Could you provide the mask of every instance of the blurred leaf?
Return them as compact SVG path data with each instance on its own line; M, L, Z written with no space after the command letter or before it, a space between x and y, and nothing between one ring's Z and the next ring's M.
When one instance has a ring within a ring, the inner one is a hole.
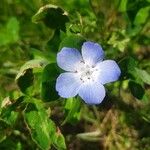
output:
M145 59L145 61L144 59L140 65L143 67L141 68L147 68L150 72L150 63L149 59Z
M11 111L9 115L4 118L4 119L8 124L12 126L16 123L19 113L20 112L15 111Z
M12 136L8 136L5 140L0 143L0 149L6 150L10 149L8 150L21 150L19 149L18 148L18 143L20 143L20 138L19 140L11 137Z
M54 59L56 59L56 55L47 51L43 51L33 48L31 48L30 51L33 56L34 59L37 60L42 60L43 59L49 62L49 63L53 63L57 60Z
M125 37L121 40L122 39L118 36L119 34L115 32L113 32L112 35L108 41L108 44L112 45L115 49L116 48L122 52L124 52L125 48L127 45L127 44L130 40L130 39Z
M126 10L126 8L128 0L120 0L119 9L120 12L125 12Z
M127 13L129 18L131 22L132 23L133 23L135 18L137 14L140 9L145 7L149 5L149 3L145 0L139 0L141 1L137 0L133 1L128 0L127 7Z
M132 95L138 99L142 99L145 93L145 91L143 87L138 83L137 83L134 81L129 81L129 87L131 91Z
M150 109L150 104L148 102L145 107L143 107L145 108L140 110L140 115L142 116L143 120L149 123L150 123L150 111L149 107Z
M61 43L60 42L59 50L63 48L64 47L75 48L79 50L80 50L82 45L85 40L82 36L76 35L70 35L68 36L67 36L63 39Z
M1 27L0 34L0 46L1 46L14 43L18 41L19 39L19 23L17 19L13 17L9 19L6 25L6 27L5 25L2 29Z
M68 122L72 124L75 124L80 118L81 110L80 112L81 103L79 99L77 98L70 98L66 100L65 109L66 117L62 124L66 124L64 123Z
M0 109L2 109L12 104L12 103L9 97L7 97L3 99L0 104Z
M32 21L35 23L37 23L41 21L43 21L47 27L48 26L49 28L56 29L60 29L65 30L65 23L69 21L69 19L66 12L64 10L57 6L49 4L46 5L40 8L36 14L32 17Z
M142 28L142 26L137 26L131 27L131 26L127 28L127 32L128 36L133 37L138 35Z
M148 7L141 8L137 13L134 20L134 25L140 25L145 23L150 14L150 6L146 6Z
M6 139L7 137L6 132L0 130L0 143Z
M22 150L23 148L21 142L17 142L16 149L17 150Z
M150 74L149 74L144 70L143 70L136 68L136 70L138 77L140 77L142 81L146 84L149 84L150 86Z
M139 44L147 46L146 45L148 46L150 42L150 40L149 35L141 35L138 40ZM150 63L150 62L149 61L149 63Z
M6 27L7 31L8 36L9 34L10 41L15 42L17 42L19 38L19 23L17 19L15 18L10 18L10 19Z
M69 24L69 22L66 26L67 30L67 32L70 32L76 34L80 34L82 32L82 28L80 24Z
M58 94L55 89L56 80L57 78L60 73L59 73L57 65L53 63L54 64L49 64L46 66L45 67L42 74L42 86L41 93L42 99L46 101L50 101L55 100L59 98Z

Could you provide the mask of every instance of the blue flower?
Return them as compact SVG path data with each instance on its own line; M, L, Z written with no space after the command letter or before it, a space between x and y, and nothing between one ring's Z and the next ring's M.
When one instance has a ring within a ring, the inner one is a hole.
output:
M99 44L92 42L84 42L81 50L82 56L80 53L77 49L73 48L69 48L65 47L61 49L61 50L57 55L57 60L58 66L67 72L60 74L56 82L56 90L60 96L64 98L68 98L76 96L77 94L88 104L97 104L101 103L105 96L105 91L104 84L118 80L119 77L121 73L120 69L116 62L112 60L104 60L103 62L104 56L104 52L102 48Z

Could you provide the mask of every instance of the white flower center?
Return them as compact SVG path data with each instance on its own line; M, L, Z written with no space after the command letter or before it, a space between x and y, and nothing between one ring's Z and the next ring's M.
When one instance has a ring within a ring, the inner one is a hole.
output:
M84 84L84 82L93 81L95 80L95 73L97 72L97 68L96 70L95 66L91 66L91 65L84 63L86 62L81 61L79 67L78 65L76 73L78 73L80 79Z

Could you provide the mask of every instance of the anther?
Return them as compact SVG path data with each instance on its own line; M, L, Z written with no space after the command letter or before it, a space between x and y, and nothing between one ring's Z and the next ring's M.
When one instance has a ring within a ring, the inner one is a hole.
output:
M84 63L84 64L86 63L82 60L81 59L80 63Z

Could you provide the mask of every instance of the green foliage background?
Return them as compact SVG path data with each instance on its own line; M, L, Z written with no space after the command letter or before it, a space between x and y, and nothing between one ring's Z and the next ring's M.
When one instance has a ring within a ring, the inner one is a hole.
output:
M0 149L7 150L44 149L42 150L56 149L61 150L65 149L72 150L80 150L84 149L91 150L150 150L150 20L150 0L144 0L70 0L1 0L0 3L0 97ZM95 106L88 106L78 97L62 100L55 91L55 83L57 76L63 71L56 65L56 54L63 46L76 48L80 50L82 43L87 40L93 41L102 45L106 55L106 59L113 59L117 61L121 69L122 73L119 81L112 83L106 85L107 91L107 95L102 104Z

